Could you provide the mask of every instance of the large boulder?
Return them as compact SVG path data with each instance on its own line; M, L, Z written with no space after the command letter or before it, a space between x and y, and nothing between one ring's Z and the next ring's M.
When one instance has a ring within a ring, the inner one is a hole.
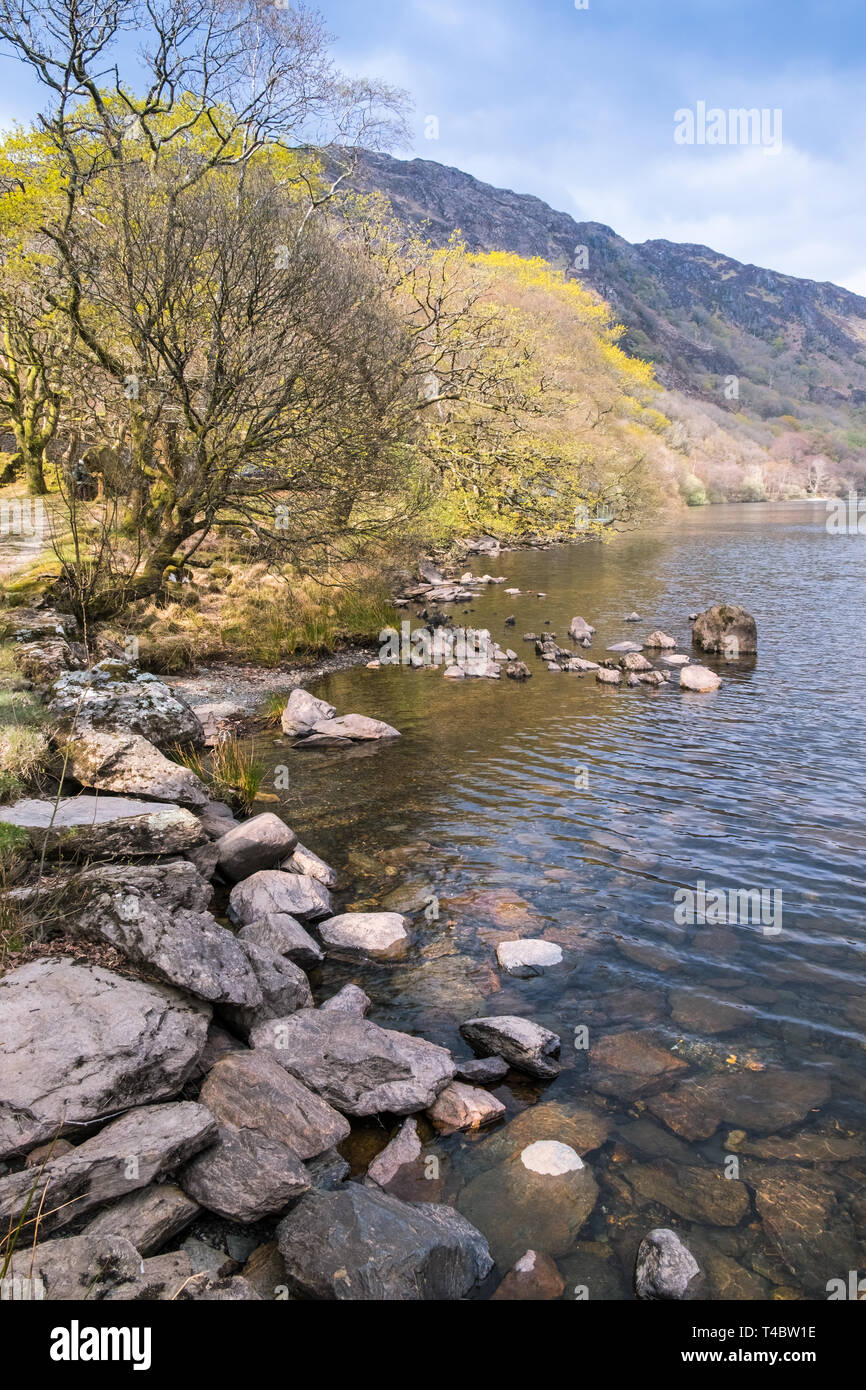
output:
M211 1009L168 988L126 979L98 966L81 964L62 957L43 958L15 970L0 981L0 1157L25 1150L62 1132L81 1133L81 1126L128 1107L164 1099L179 1091L193 1071L206 1039Z
M148 966L169 983L211 1002L249 1007L261 1006L264 996L246 946L208 912L213 890L189 862L170 859L158 865L101 865L84 870L73 879L74 902L65 919L67 927L86 939L101 940L119 949L130 961Z
M328 891L321 882L307 875L288 873L278 870L260 870L236 885L231 892L229 900L229 917L239 925L246 925L270 914L285 913L302 922L331 916L331 899Z
M299 1009L311 1008L314 1004L307 975L293 962L269 949L246 940L238 943L251 966L261 993L261 1001L253 1004L224 1004L219 1011L237 1031L245 1037L254 1026L270 1018L287 1016Z
M121 857L155 856L184 853L205 842L207 837L199 820L188 810L169 803L157 803L119 797L83 795L56 800L21 800L11 807L0 810L0 822L20 827L26 832L36 852L102 859Z
M230 1054L221 1059L210 1072L201 1091L201 1100L221 1122L254 1130L288 1146L303 1160L314 1158L348 1137L350 1130L349 1122L318 1095L306 1087L263 1049L251 1052Z
M296 747L331 746L339 746L353 743L392 739L401 737L400 732L383 721L353 713L336 718L319 719L299 741Z
M290 853L297 843L297 835L273 812L265 812L229 829L216 843L219 854L219 868L233 882L243 880L259 870L274 868Z
M179 1176L180 1185L200 1205L230 1221L250 1223L278 1213L310 1188L309 1176L301 1160L291 1148L253 1129L239 1128L224 1123L219 1126L218 1142L187 1165Z
M491 1271L492 1262L485 1238L453 1209L444 1205L407 1203L374 1188L350 1183L338 1192L309 1192L279 1225L277 1235L291 1291L305 1298L347 1301L443 1301L463 1299Z
M189 769L169 759L152 743L140 735L99 731L84 729L67 736L61 733L57 739L64 748L67 773L84 787L107 791L126 796L146 797L203 810L209 805L209 794L201 780Z
M137 734L162 749L180 743L204 744L203 726L190 707L157 677L122 662L104 660L86 671L73 671L62 675L53 686L48 704L50 716L63 730L79 732L87 729L118 734Z
M283 732L291 736L304 735L318 720L326 720L336 716L336 708L325 701L314 697L304 689L294 689L282 714L281 723Z
M35 1207L40 1210L39 1228L46 1231L62 1227L92 1209L147 1186L217 1140L217 1124L206 1107L192 1102L177 1102L133 1109L69 1152L47 1160L37 1173ZM0 1221L4 1228L19 1222L34 1204L34 1170L26 1168L0 1179ZM25 1236L32 1234L25 1225Z
M382 1028L366 1019L339 1011L303 1010L288 1018L272 1020L253 1029L250 1040L253 1047L268 1049L282 1066L344 1114L360 1116L387 1112L405 1115L429 1107L455 1074L455 1065L448 1050L407 1034Z
M704 651L723 654L732 659L746 655L757 654L757 630L755 618L741 606L720 604L712 607L699 614L693 625L692 634L694 644Z
M318 924L318 932L325 945L350 954L355 954L374 959L392 959L404 956L410 941L407 918L396 912L351 912L328 918Z
M530 1020L518 1016L505 1015L469 1019L460 1026L460 1033L480 1056L494 1055L502 1057L518 1069L542 1078L552 1078L559 1074L559 1064L555 1059L560 1051L560 1040L557 1035Z

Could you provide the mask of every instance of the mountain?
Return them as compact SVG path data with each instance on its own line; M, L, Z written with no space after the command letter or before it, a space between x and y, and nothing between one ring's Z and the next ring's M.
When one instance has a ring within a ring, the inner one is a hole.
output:
M579 222L535 197L493 187L464 172L423 159L403 160L365 151L352 181L359 190L384 192L398 217L440 245L458 228L472 251L500 250L544 258L562 267L606 298L627 330L621 344L632 354L653 360L658 379L668 390L706 407L715 423L778 457L780 436L801 435L789 452L796 456L819 452L837 473L857 473L866 468L866 299L832 284L801 279L737 261L707 247L653 240L633 245L599 222Z

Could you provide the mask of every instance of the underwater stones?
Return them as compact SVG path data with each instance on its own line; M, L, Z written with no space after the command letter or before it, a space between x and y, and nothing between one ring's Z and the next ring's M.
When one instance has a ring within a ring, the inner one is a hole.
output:
M647 1108L677 1134L691 1141L709 1138L722 1123L764 1133L782 1129L803 1118L809 1111L822 1105L830 1096L830 1082L818 1071L786 1072L776 1069L761 1072L741 1071L722 1073L704 1078L697 1077L648 1099Z
M715 1226L737 1226L750 1210L749 1193L743 1182L726 1176L721 1167L682 1164L662 1160L652 1164L629 1164L622 1175L643 1203L649 1202L658 1203L683 1219Z
M508 1269L528 1249L540 1249L552 1256L564 1254L571 1249L595 1206L599 1189L590 1170L570 1147L558 1141L541 1141L513 1154L502 1163L485 1169L472 1179L457 1196L457 1206L487 1236L497 1265Z
M560 1298L565 1288L565 1283L555 1263L547 1254L528 1249L515 1263L491 1297L491 1301L552 1301Z
M639 1095L654 1087L658 1089L687 1067L682 1059L675 1056L649 1032L642 1030L629 1030L605 1035L590 1049L590 1079L595 1090L624 1099Z

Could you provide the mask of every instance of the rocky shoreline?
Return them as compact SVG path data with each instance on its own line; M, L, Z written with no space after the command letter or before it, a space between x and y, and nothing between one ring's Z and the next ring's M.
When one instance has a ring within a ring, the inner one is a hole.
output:
M418 1121L442 1136L499 1124L506 1108L489 1090L512 1070L545 1082L559 1074L560 1037L526 1018L509 1015L467 1018L458 1030L472 1057L375 1023L370 999L356 982L317 1002L308 976L329 953L363 966L402 957L412 940L412 923L398 912L338 910L339 875L270 811L240 822L191 771L166 755L177 744L203 745L207 730L176 687L110 659L87 668L69 620L49 610L18 611L20 667L42 692L73 795L18 802L0 817L30 871L4 894L8 906L42 933L47 951L0 978L0 1224L0 1276L15 1298L159 1300L559 1298L565 1286L548 1251L515 1246L493 1251L472 1217L490 1202L487 1172L468 1185L460 1212L443 1202L436 1163L425 1152ZM557 1106L542 1106L535 1131L513 1120L502 1133L517 1143L506 1167L504 1200L535 1215L541 1232L555 1218L573 1239L597 1203L598 1187L582 1156L599 1138L581 1139ZM380 721L345 713L296 687L282 715L282 732L299 747L390 741L400 734ZM702 1280L697 1263L674 1231L649 1231L637 1248L634 1291L642 1299L693 1297ZM391 1137L358 1180L340 1151L356 1123L377 1116ZM553 966L563 953L547 942L503 942L497 958L502 972L525 977Z

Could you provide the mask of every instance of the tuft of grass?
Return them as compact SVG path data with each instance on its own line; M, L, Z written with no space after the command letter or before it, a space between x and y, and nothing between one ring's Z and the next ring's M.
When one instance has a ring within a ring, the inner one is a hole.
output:
M277 728L281 727L282 714L288 702L289 692L272 692L267 695L263 708L262 716L267 727Z
M40 700L26 688L13 663L11 647L0 645L0 802L8 801L37 786L44 771L49 755L48 740L42 726L46 723L46 715Z
M176 746L170 751L174 760L191 770L213 793L216 798L229 802L242 811L248 812L256 800L264 770L264 763L256 757L253 744L231 736L220 740L208 754L192 748Z

